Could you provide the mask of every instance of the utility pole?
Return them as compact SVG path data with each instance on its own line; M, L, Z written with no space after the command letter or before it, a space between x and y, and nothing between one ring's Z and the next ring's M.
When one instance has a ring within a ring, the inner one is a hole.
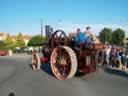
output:
M43 36L43 23L41 18L41 36Z

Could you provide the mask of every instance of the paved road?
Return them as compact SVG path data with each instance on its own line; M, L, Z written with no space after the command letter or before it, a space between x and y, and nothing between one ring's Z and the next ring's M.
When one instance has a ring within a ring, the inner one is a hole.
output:
M14 56L10 57L0 57L0 96L8 96L11 92L15 93L15 96L128 96L128 74L122 72L111 70L107 70L99 69L99 71L95 73L90 74L85 76L77 76L71 79L67 80L57 80L52 74L49 66L48 65L43 65L42 70L34 72L29 65L31 62L30 63L31 57L29 56Z

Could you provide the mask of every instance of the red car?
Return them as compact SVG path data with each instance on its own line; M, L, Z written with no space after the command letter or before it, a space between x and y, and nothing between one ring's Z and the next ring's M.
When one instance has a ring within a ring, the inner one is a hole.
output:
M8 54L8 51L2 50L0 50L0 56L3 56Z

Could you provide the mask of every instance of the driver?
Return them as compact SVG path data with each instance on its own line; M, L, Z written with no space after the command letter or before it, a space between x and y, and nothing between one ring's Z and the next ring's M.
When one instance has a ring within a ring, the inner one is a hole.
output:
M82 32L81 31L79 27L77 30L77 34L76 34L75 38L74 42L75 40L75 48L76 50L80 50L80 45L84 44L86 40L85 34Z
M81 32L80 28L78 28L77 31L77 33L75 37L75 42L78 43L85 43L86 39L85 34Z

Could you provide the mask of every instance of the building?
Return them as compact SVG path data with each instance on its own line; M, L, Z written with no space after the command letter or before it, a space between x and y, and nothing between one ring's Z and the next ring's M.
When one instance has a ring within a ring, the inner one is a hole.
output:
M29 41L32 37L31 35L23 35L24 41L25 41L25 45L27 45ZM0 32L0 40L4 41L6 39L7 33ZM17 38L17 35L9 35L11 36L13 41L15 42Z
M25 35L23 36L25 43L26 47L29 41L32 37L31 35Z
M11 37L14 43L16 40L17 36L15 35L11 35Z
M126 48L127 47L128 49L128 38L127 38L123 40L123 42Z
M6 35L8 34L0 32L0 40L4 41L6 39Z

